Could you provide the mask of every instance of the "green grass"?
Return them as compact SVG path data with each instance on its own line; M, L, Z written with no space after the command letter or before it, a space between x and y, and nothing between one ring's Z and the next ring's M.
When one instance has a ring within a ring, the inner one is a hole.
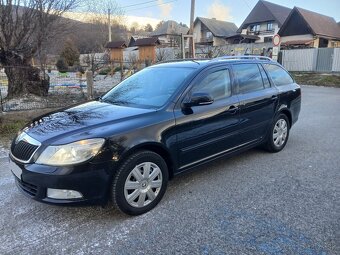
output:
M307 85L325 86L330 87L336 87L340 88L340 75L338 74L331 74L327 73L327 74L323 73L303 72L291 72L295 80L298 84Z

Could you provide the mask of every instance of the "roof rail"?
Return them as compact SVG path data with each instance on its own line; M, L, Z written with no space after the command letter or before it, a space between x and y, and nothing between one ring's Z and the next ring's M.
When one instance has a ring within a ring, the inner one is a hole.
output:
M263 60L272 61L272 59L268 57L264 56L254 55L240 55L238 56L223 56L212 59L211 61L227 60L230 59L250 59Z
M185 59L179 59L165 60L155 63L158 64L164 63L179 62L188 61L192 61L196 63L198 62L196 61L213 60L209 58L187 58Z

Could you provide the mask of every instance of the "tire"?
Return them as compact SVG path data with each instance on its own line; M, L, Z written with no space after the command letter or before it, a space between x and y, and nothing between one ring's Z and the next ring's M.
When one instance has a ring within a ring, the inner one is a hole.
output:
M147 212L154 208L161 200L166 190L168 181L168 171L167 164L161 156L151 151L140 151L133 154L123 162L121 166L118 170L113 179L111 194L112 194L112 200L116 208L120 209L124 213L131 215L139 215Z
M267 136L267 140L265 144L265 147L267 151L275 153L281 151L285 146L287 142L289 137L290 125L288 118L285 114L279 114L275 119L271 127Z

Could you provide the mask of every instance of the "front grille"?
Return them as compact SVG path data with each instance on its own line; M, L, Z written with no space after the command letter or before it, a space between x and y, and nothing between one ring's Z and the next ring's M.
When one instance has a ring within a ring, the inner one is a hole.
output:
M31 157L38 147L37 145L34 145L27 142L23 140L22 140L16 144L13 144L12 149L12 153L14 157L20 160L24 161L28 161Z
M26 193L31 196L34 197L37 195L38 187L34 185L23 181L16 178L17 183L20 188Z

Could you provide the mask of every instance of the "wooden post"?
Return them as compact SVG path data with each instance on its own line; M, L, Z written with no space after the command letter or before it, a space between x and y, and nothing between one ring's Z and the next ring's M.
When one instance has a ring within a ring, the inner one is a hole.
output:
M121 75L120 80L122 81L124 77L123 63L121 59L120 64L120 77Z
M92 71L86 71L86 75L87 87L87 96L88 100L94 99L93 98L93 75Z

